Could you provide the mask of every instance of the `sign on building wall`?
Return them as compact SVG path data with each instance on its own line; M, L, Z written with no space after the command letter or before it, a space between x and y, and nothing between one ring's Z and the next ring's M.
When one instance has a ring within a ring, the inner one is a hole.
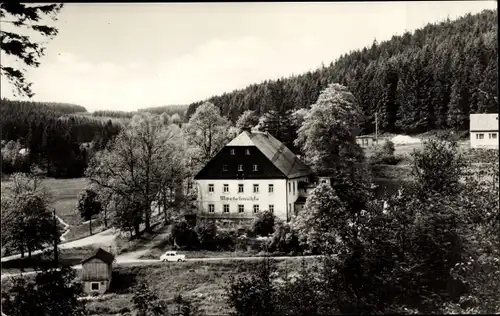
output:
M229 196L220 196L220 200L223 201L259 201L259 198L255 196L248 197L244 197L238 196L239 197Z

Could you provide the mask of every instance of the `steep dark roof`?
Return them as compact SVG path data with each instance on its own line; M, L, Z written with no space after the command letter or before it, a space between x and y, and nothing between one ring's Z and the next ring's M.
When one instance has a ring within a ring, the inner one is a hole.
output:
M250 132L252 133L245 132L249 134L250 138L258 149L286 176L290 178L305 176L311 174L310 168L300 161L293 152L277 139L268 133L256 132Z
M248 131L244 131L225 146L254 146L263 153L266 158L288 178L294 178L311 175L312 173L309 167L299 160L297 156L281 142L267 132Z
M94 258L97 258L108 264L111 264L114 260L114 256L110 253L106 251L101 248L98 248L97 250L92 253L92 254L85 258L81 261L81 264L83 264L88 261Z

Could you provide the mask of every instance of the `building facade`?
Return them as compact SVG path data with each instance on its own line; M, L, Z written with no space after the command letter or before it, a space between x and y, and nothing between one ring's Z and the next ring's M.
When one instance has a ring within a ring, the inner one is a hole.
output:
M195 177L198 197L198 209L201 216L220 219L251 219L259 212L270 209L279 219L288 220L295 212L295 203L301 194L299 188L299 183L306 183L310 181L311 170L303 163L282 143L268 133L252 131L253 132L243 131L210 160Z
M499 129L498 112L493 114L470 114L470 148L484 148L499 149Z
M362 135L356 137L356 142L360 147L364 148L368 148L373 146L376 145L376 141L375 137L368 135Z

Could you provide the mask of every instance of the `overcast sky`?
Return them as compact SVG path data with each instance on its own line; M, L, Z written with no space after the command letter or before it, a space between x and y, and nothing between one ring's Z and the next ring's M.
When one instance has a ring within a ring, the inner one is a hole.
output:
M28 70L27 77L33 82L34 100L43 101L68 102L84 106L90 111L101 109L134 110L142 107L189 103L244 87L250 84L315 69L323 62L327 65L342 54L371 44L375 38L380 42L431 23L442 21L448 17L454 19L467 13L477 13L483 10L496 8L496 1L441 1L443 2L319 3L127 3L104 4L92 3L66 4L55 24L59 29L58 37L48 43L46 53L39 68ZM12 98L11 88L2 77L1 96Z

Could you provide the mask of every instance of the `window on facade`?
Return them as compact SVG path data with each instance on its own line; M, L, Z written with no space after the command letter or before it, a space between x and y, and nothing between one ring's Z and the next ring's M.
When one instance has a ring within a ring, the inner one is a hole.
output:
M214 204L210 204L208 205L209 207L209 213L214 213Z
M495 133L490 133L489 136L490 139L497 139L497 134Z
M91 290L94 290L98 291L99 289L99 283L95 282L92 282L91 285Z
M238 212L240 213L244 213L244 205L238 205Z
M212 192L210 193L214 192L214 184L209 184L208 187L208 192Z
M243 193L244 191L244 185L242 184L238 184L238 193Z
M255 193L259 193L259 185L258 184L254 184L253 187L253 192Z
M239 164L241 165L238 165L238 171L243 171L243 165Z
M228 169L227 164L224 164L223 167L223 171L227 171Z
M228 184L224 184L223 187L223 191L224 193L228 193L229 192L229 188Z
M292 184L293 191L293 195L295 195L296 189L295 184L295 180Z
M250 150L248 149L245 150L246 155L250 155Z
M289 210L292 211L292 205L293 204L289 203Z
M235 149L231 149L230 153L231 151L231 155L235 155Z
M269 205L269 210L270 212L274 212L274 205Z
M291 182L289 182L288 185L288 191L291 192Z
M484 139L484 134L480 133L482 134L478 134L478 139Z
M259 211L259 205L253 205L253 212L256 213Z
M229 204L225 204L224 203L223 208L224 213L229 213Z
M257 165L253 165L253 171L258 171L258 166Z
M268 191L269 193L273 193L274 191L274 185L273 184L269 184Z

